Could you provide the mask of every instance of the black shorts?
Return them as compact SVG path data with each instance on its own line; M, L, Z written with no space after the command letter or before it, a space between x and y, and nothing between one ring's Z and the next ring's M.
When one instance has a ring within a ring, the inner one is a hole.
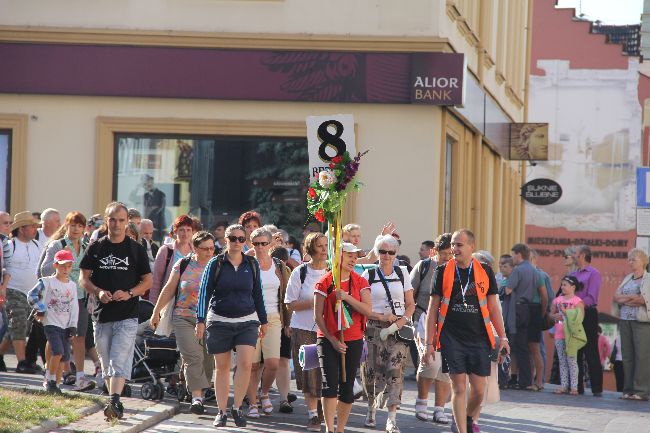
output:
M440 337L441 350L441 354L443 358L443 372L447 372L450 374L474 374L478 376L485 377L490 376L491 372L491 362L490 357L491 351L490 344L486 336L486 341L479 343L469 343L458 340L449 332L444 332L444 327Z
M260 322L255 321L233 323L227 322L212 322L207 325L205 341L209 354L219 354L228 352L235 349L239 345L247 345L255 348L258 340Z
M281 338L280 357L283 358L290 359L292 358L291 347L291 339L285 335L284 328L283 328L281 332Z
M541 304L528 304L529 311L529 315L527 333L527 342L533 342L538 343L540 342L542 326L542 321Z

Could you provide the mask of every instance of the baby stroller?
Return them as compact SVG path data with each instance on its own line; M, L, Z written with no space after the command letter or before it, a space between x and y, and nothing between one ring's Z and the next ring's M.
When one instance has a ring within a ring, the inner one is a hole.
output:
M142 398L148 400L163 400L165 389L162 379L178 373L177 366L180 357L175 338L161 337L155 335L149 323L154 306L151 302L140 299L139 304L139 323L135 347L131 381L142 384L141 393Z

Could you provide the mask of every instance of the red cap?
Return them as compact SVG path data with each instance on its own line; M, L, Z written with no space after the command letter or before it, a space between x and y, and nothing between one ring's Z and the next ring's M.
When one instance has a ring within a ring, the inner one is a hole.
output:
M68 250L63 249L65 250L61 250L56 253L54 258L54 262L60 264L69 262L73 262L74 260L72 253Z

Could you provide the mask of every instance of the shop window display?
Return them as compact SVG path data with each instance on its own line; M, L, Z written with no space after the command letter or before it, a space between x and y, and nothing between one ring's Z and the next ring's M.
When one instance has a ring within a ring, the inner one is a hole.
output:
M235 222L242 212L253 208L262 215L264 223L273 223L299 237L307 216L305 205L308 168L307 144L305 138L231 137L206 137L117 135L115 145L116 168L114 182L115 198L141 211L143 217L153 220L155 228L154 238L159 241L168 233L170 225L179 214L188 213L198 217L207 229L220 219Z

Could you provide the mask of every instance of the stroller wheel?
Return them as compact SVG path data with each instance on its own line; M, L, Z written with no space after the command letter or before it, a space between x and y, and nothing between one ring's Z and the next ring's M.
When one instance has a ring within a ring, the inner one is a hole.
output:
M163 400L165 395L165 388L164 384L160 383L158 385L157 383L158 391L158 400Z
M155 385L151 383L146 383L142 385L141 390L141 395L143 399L148 400L152 400L157 397L158 394L157 389L157 385Z
M132 389L130 385L126 384L125 384L122 392L122 396L127 397L127 398L132 396Z

